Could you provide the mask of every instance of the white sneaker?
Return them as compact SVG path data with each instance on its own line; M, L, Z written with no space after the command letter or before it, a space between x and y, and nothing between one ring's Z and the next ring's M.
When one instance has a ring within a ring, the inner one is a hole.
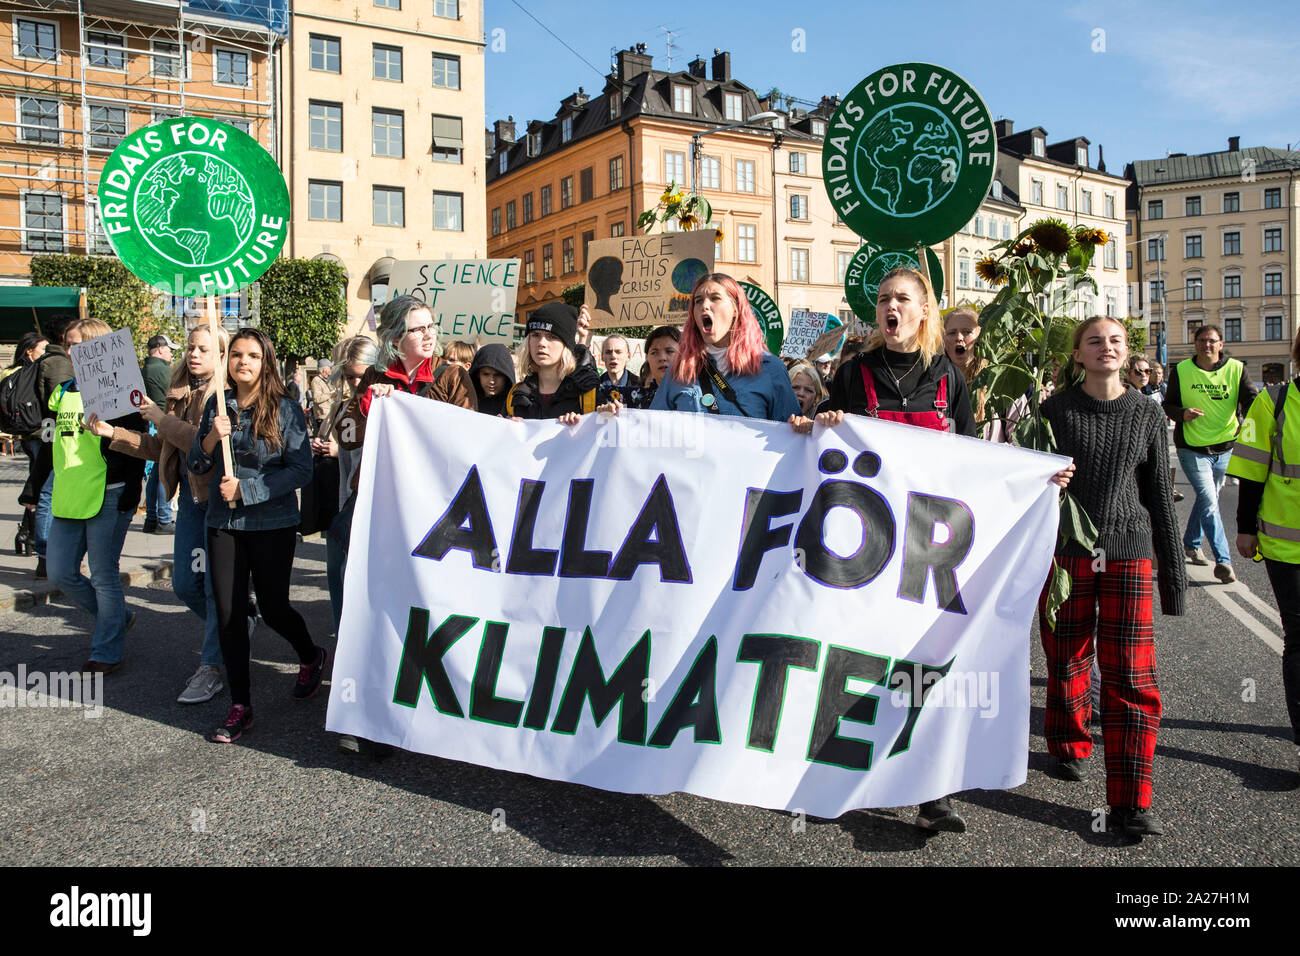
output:
M201 665L187 683L186 687L182 693L176 700L180 703L192 704L209 701L224 689L224 685L219 668L212 665Z

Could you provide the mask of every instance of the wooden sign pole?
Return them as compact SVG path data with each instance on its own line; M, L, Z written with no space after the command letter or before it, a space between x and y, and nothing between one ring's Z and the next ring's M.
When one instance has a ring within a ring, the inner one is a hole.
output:
M217 310L217 300L215 296L208 296L206 300L211 344L217 359L214 365L214 376L216 376L215 393L221 414L226 414L226 409L224 396L227 366L229 355L223 360L220 355L219 342L219 329L220 325ZM230 437L221 438L221 444L225 474L234 478L233 457ZM237 506L233 500L228 503L232 510Z

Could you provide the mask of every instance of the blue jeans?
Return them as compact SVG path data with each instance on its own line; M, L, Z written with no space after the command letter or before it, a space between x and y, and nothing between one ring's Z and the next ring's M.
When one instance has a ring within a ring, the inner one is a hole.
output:
M166 494L165 485L160 479L158 463L151 463L145 487L145 522L156 522L162 524L167 524L173 522L173 515L169 499ZM155 427L150 425L150 434L156 434Z
M51 470L41 489L35 519L35 534L34 549L40 557L46 557L52 519L52 491L54 479L54 474Z
M223 664L215 599L212 590L211 575L207 573L206 534L206 520L207 502L194 503L186 476L183 472L179 491L174 543L174 560L172 577L173 591L204 623L204 637L201 650L201 664L219 667Z
M132 513L119 513L116 508L123 489L119 487L106 490L101 510L90 519L53 518L50 527L48 545L48 577L68 598L94 615L95 623L90 660L108 664L118 663L122 660L127 613L119 569L120 557ZM89 554L91 576L89 580L80 573L81 558Z
M327 581L336 634L337 635L341 620L345 570L350 540L350 528L355 505L356 492L353 492L331 523L326 533L327 553Z
M1230 450L1213 456L1180 448L1178 452L1179 463L1196 495L1183 541L1186 548L1200 548L1203 536L1207 538L1216 564L1231 564L1231 556L1220 512L1218 496L1226 480L1226 473L1231 457Z

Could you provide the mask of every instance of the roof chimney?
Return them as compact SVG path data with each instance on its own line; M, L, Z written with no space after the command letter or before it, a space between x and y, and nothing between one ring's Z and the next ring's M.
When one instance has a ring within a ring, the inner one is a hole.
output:
M1228 139L1228 150L1231 152L1235 152L1240 150L1240 136L1230 136Z
M1106 166L1104 161L1103 146L1099 142L1098 151L1098 163L1097 168L1099 172L1106 172Z
M1011 136L1013 132L1013 121L1009 119L997 119L994 124L995 132L998 139L1004 139Z
M730 54L731 53L715 49L712 61L712 76L714 81L719 82L726 82L732 80Z
M507 145L515 142L515 125L513 120L513 116L509 116L505 121L499 120L495 121L494 126L495 139L498 145Z
M706 78L706 63L702 58L698 57L688 64L688 73L692 76L700 78Z
M644 44L635 44L633 48L617 52L618 78L626 83L637 76L650 71L653 60L652 56L646 53Z

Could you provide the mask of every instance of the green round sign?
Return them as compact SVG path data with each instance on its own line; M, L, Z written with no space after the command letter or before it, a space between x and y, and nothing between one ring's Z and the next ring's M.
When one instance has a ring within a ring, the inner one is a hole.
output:
M779 356L784 340L784 325L778 307L772 298L758 286L744 281L738 281L739 285L744 292L749 303L763 330L768 350L774 354Z
M845 296L851 309L864 322L874 324L878 288L882 279L892 269L902 267L919 270L918 260L914 251L906 250L883 250L870 244L864 244L854 255L849 262L844 281ZM937 298L941 300L944 292L944 277L940 260L933 250L926 246L926 254L929 276Z
M272 157L255 139L235 127L209 119L186 117L171 119L138 130L119 143L102 170L98 192L100 217L112 247L129 270L147 283L171 295L204 296L236 292L254 283L277 257L287 236L290 206L284 178Z
M822 153L824 185L839 216L861 237L884 248L910 248L937 243L958 232L980 206L993 180L997 154L996 135L990 113L976 90L954 72L932 64L910 63L884 67L860 82L838 106L827 129Z

